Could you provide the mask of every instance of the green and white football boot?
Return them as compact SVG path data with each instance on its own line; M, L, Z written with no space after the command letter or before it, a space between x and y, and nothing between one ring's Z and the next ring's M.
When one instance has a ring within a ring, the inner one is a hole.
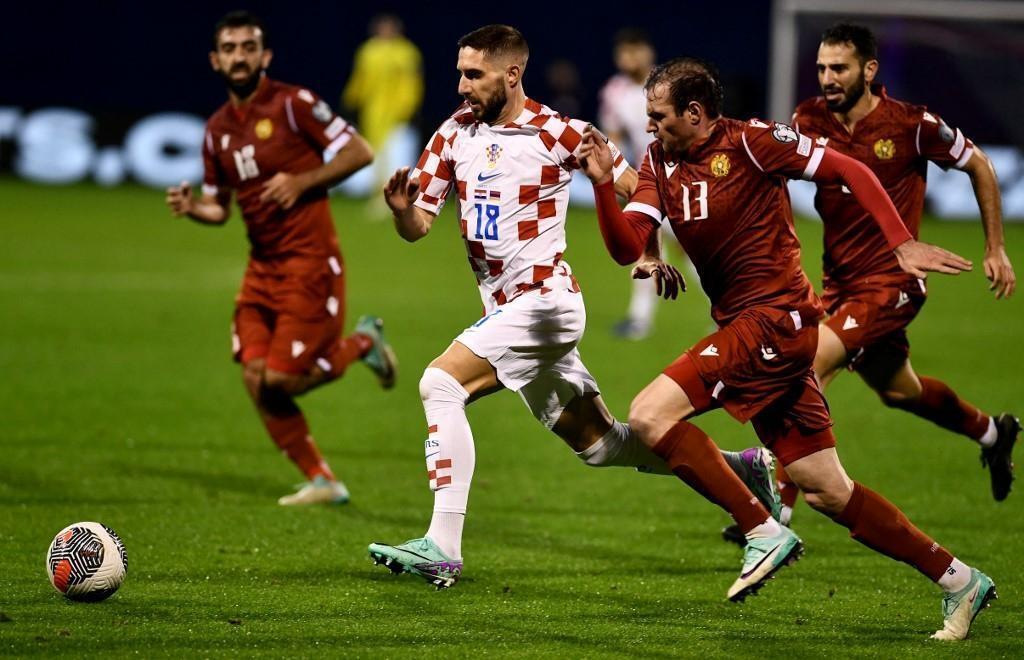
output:
M779 525L780 532L771 538L757 537L747 540L741 574L727 592L727 598L734 602L742 602L748 596L755 593L763 587L767 580L771 579L778 570L797 561L803 550L802 542L794 532L786 527Z
M378 316L364 315L359 318L355 328L355 332L366 335L372 340L373 344L368 353L362 357L362 361L373 371L384 389L390 389L394 387L397 375L398 362L394 351L384 337L383 330L383 321Z
M931 639L949 641L964 640L968 634L973 621L982 610L989 606L991 601L998 597L994 583L989 577L972 567L971 572L971 578L967 586L958 592L945 594L943 599L942 606L944 620L942 629L937 631L932 635Z
M722 451L723 456L731 468L765 507L775 520L780 520L782 505L775 478L775 457L765 448L752 447L739 452ZM744 548L747 540L737 524L733 524L722 529L722 536L724 540L735 543Z
M438 589L447 588L455 584L461 575L464 562L449 557L428 537L422 537L394 546L376 542L369 545L368 552L375 564L383 564L395 574L406 572L422 577Z

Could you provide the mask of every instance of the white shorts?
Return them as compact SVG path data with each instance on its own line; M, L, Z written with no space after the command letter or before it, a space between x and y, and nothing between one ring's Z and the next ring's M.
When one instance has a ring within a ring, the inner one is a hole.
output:
M507 388L518 392L534 416L549 428L553 426L568 403L580 395L599 392L596 381L583 364L577 348L585 327L586 313L582 294L567 290L556 290L545 294L538 292L527 293L498 308L462 332L456 339L495 368L498 380Z

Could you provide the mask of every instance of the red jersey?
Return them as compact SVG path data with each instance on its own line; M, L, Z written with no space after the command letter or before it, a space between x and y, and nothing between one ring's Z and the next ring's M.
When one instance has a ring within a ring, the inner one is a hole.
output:
M799 312L805 325L817 321L823 310L801 266L799 244L792 225L792 215L785 178L812 178L824 151L813 147L812 140L783 124L722 118L716 123L709 137L677 162L670 162L659 141L650 145L640 171L638 185L625 211L639 211L659 222L666 216L677 238L696 267L703 288L712 302L712 317L723 327L747 307L764 306Z
M960 130L949 127L938 115L928 112L924 106L916 106L889 98L882 86L873 86L872 91L881 98L877 107L855 125L853 133L849 132L828 108L823 97L809 99L799 105L794 114L794 125L801 133L826 140L827 146L868 166L879 179L914 238L918 237L926 185L927 164L929 160L943 167L963 168L973 154L973 144ZM868 277L875 283L901 283L913 277L902 270L876 223L842 183L818 183L815 204L824 224L824 269L826 290L848 290Z
M259 262L275 261L289 257L322 258L338 254L338 243L329 210L326 187L310 189L287 211L274 202L260 200L264 183L279 172L299 173L322 166L324 151L337 152L351 139L354 130L345 120L335 115L328 104L306 89L263 78L253 98L242 107L235 107L228 101L208 119L203 152L205 170L203 192L224 197L235 189L251 246L251 258Z

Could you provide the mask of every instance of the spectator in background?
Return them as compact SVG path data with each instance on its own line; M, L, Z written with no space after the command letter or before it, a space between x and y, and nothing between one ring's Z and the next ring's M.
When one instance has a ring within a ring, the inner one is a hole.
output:
M551 101L550 107L563 116L576 117L582 115L582 86L578 68L572 61L565 59L555 59L545 70L545 80Z
M598 115L600 128L614 144L620 145L634 167L639 168L652 137L647 131L648 123L644 85L656 61L656 52L647 34L638 28L623 28L614 36L613 57L618 72L609 79L601 90ZM613 334L623 338L639 340L648 336L653 324L658 296L653 279L633 279L627 316L613 326ZM672 238L668 225L663 225L663 229Z
M390 162L388 144L402 126L408 123L420 108L424 87L421 68L421 55L416 46L403 35L403 23L396 15L382 14L372 18L369 26L370 38L359 47L355 56L353 72L342 94L342 105L356 112L359 129L378 155L374 168L375 190L381 188L396 165ZM374 200L379 202L379 196L374 195Z

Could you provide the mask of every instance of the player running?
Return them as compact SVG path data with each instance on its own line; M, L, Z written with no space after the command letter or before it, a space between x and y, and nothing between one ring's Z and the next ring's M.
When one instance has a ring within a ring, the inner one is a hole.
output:
M715 68L697 59L679 58L657 67L648 80L648 116L657 141L650 147L625 213L618 207L611 181L611 156L603 141L588 133L583 151L586 174L594 181L599 221L608 249L619 264L632 263L665 216L697 269L720 330L699 341L637 395L631 406L628 423L669 466L688 465L703 473L698 451L705 453L710 439L687 419L721 406L740 422L751 421L758 435L804 491L809 505L851 530L851 536L876 551L912 565L944 589L944 627L933 636L939 639L964 639L976 614L996 595L990 578L961 562L918 529L887 499L848 478L837 456L828 409L812 370L822 307L800 265L800 249L794 232L785 179L797 177L845 185L878 223L901 266L921 278L927 270L954 273L971 268L969 262L949 252L913 240L877 180L863 164L819 145L784 124L739 121L720 116L723 92ZM743 571L727 595L737 601L758 587L749 576L772 571L791 558L801 542L791 530L772 521L736 518L747 537ZM714 476L706 475L708 493L719 487Z
M440 588L452 586L462 573L462 534L475 461L474 439L464 410L467 402L504 388L518 392L534 416L572 447L582 461L591 466L630 466L657 473L675 474L710 499L733 503L732 509L760 524L770 519L775 497L763 477L769 457L760 448L723 456L710 442L700 468L721 487L712 496L700 487L703 482L685 463L668 466L648 449L626 425L614 419L601 399L597 383L582 362L577 348L587 320L582 295L564 255L566 249L565 224L571 171L579 168L584 122L562 117L525 95L522 78L528 56L527 43L517 29L503 25L489 25L470 33L459 40L459 92L466 101L434 134L411 175L407 167L397 171L384 190L398 233L410 242L428 234L450 190L458 194L460 228L485 308L485 316L466 329L425 371L419 384L429 433L424 446L429 484L434 493L433 515L425 536L396 546L376 542L369 546L370 557L395 571L418 574ZM625 193L635 185L636 174L613 146L615 185ZM678 273L659 261L649 260L639 268L647 275L656 274L672 293L680 283Z
M195 200L187 183L167 190L167 201L172 211L203 224L221 225L228 219L232 190L236 191L251 246L250 259L236 303L232 333L234 358L242 363L244 383L271 438L308 479L296 493L279 498L282 505L347 502L350 493L322 458L295 397L341 376L352 361L362 360L388 389L394 385L396 364L392 350L383 337L381 319L366 315L360 319L353 334L342 337L345 307L343 263L328 204L327 189L372 161L372 150L356 131L310 91L268 79L263 73L272 60L262 21L246 12L230 12L216 25L210 64L226 81L229 99L208 121L203 150L205 172L201 197ZM323 150L336 154L323 163Z
M977 442L981 447L981 463L990 470L991 491L996 502L1007 498L1013 481L1012 451L1021 425L1014 415L989 416L961 398L943 381L917 374L910 364L906 328L918 314L926 299L925 281L903 272L887 247L883 236L858 203L836 183L819 183L815 203L824 224L824 302L830 317L821 324L814 369L826 385L846 366L858 373L887 406L905 410ZM864 163L876 174L914 237L918 235L925 193L927 162L962 170L970 175L986 238L984 269L997 299L1010 296L1015 288L1015 274L1004 245L999 186L992 163L981 149L926 108L891 99L874 81L878 73L877 42L869 28L839 23L823 32L817 58L818 77L823 96L806 100L795 109L794 121L799 132L823 139L829 147ZM784 521L790 515L798 493L780 470L784 496Z

